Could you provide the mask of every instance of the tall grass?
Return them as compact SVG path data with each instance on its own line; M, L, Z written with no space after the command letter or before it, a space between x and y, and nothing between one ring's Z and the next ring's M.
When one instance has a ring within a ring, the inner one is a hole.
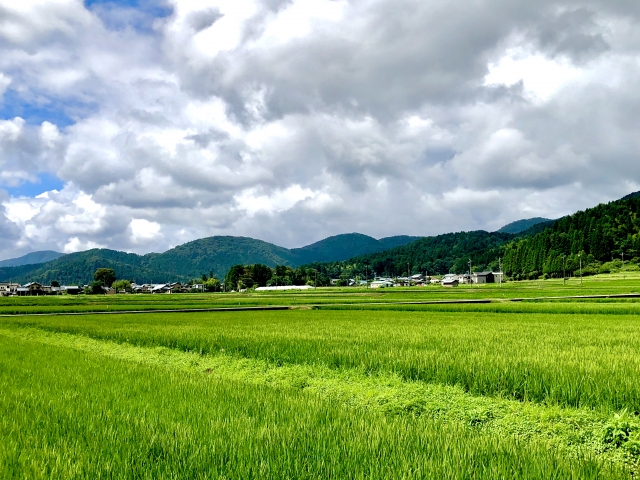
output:
M372 479L417 478L436 479L527 478L563 479L628 478L623 473L588 459L567 459L537 443L521 444L513 438L492 437L477 431L422 418L381 416L370 412L352 411L292 390L283 391L158 369L0 337L0 474L0 478L59 479L126 479L223 478L232 479L335 478Z
M128 315L73 317L27 317L0 320L0 325L31 326L51 331L72 333L144 346L159 346L211 354L222 352L241 358L263 359L276 364L315 364L337 369L358 369L363 372L391 372L406 379L462 386L467 392L574 407L596 408L607 412L627 408L631 412L640 411L640 323L635 315L599 315L469 312L327 311L304 310L280 312L238 312L228 313Z

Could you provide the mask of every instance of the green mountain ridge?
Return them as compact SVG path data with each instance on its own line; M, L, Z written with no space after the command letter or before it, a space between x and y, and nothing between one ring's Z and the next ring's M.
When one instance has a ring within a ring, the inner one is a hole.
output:
M105 249L96 249L69 254L52 261L36 265L26 265L0 268L0 281L16 281L20 283L35 281L46 283L56 280L63 284L88 284L97 268L113 268L119 278L125 278L140 283L160 283L172 281L186 281L193 278L198 278L203 274L213 274L223 279L231 266L238 264L250 264L261 263L269 266L284 265L293 267L318 260L342 260L360 254L383 250L396 245L409 242L420 237L398 236L378 240L365 235L354 233L333 236L302 248L288 249L267 242L246 237L216 236L197 240L178 246L163 253L152 253L140 255Z

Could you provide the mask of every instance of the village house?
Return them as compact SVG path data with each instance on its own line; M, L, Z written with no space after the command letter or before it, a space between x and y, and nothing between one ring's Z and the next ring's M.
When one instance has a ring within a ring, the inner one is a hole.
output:
M7 296L16 295L18 287L20 289L20 285L16 283L0 283L0 296Z
M16 288L16 292L18 296L35 296L44 295L45 293L42 287L42 285L37 282L31 282L26 284L22 287Z
M472 276L473 283L477 284L494 283L495 283L495 277L492 271L486 271L484 272L474 272Z
M443 277L441 281L441 285L444 287L456 287L458 286L460 282L460 278L458 275L452 274L448 274Z

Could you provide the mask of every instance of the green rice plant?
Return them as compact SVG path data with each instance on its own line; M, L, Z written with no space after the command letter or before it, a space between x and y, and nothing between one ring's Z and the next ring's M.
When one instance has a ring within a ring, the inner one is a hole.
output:
M587 457L571 458L557 453L538 442L521 442L513 438L490 435L480 430L414 416L389 416L349 409L293 389L282 390L235 381L220 381L205 375L148 366L30 342L0 337L0 443L0 477L8 479L126 479L223 478L229 479L336 478L370 479L419 478L481 479L510 478L580 479L631 478L622 470Z
M640 411L640 356L640 323L636 315L522 313L415 311L348 311L297 310L280 312L243 312L65 317L26 317L1 319L0 324L12 327L33 327L54 332L63 332L143 346L158 346L213 355L222 352L239 358L262 359L277 365L290 364L319 365L338 370L353 369L366 373L389 372L408 380L457 385L471 393L580 408L587 407L613 412L626 408L630 411ZM546 308L566 308L562 304L540 305Z

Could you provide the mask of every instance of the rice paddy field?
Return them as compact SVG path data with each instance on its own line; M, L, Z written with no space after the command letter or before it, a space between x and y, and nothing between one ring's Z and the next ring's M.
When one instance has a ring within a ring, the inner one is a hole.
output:
M372 479L587 478L637 478L640 473L640 310L640 279L606 276L575 281L522 282L453 289L432 286L380 291L324 289L295 293L0 298L0 479L122 478L161 479L327 478Z

